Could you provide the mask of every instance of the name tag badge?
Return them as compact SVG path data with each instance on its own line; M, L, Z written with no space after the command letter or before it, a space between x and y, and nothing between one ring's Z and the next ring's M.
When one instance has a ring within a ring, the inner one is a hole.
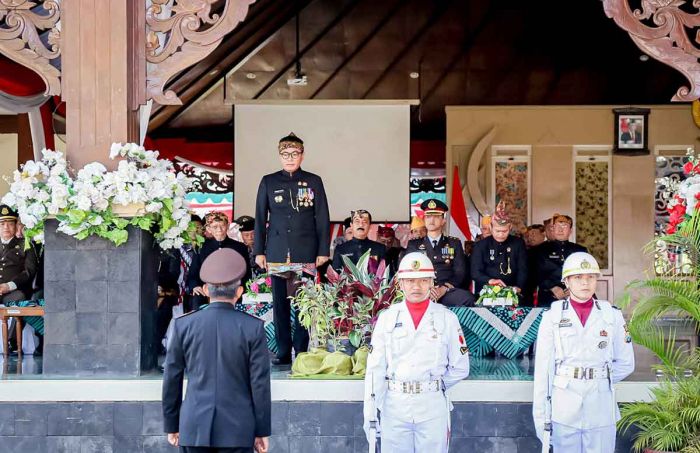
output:
M571 327L572 325L571 319L565 318L559 322L559 326L560 328L565 327Z
M598 348L601 349L605 349L607 347L608 343L607 341L602 341L598 344Z
M402 326L402 322L397 322L394 327L395 328L403 327Z

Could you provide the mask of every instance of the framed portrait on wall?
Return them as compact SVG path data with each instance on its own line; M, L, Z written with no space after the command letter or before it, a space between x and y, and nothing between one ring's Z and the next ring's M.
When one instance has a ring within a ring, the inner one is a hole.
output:
M615 119L614 130L614 151L617 154L634 155L644 155L649 154L648 143L648 123L649 109L633 108L625 108L623 109L613 109Z

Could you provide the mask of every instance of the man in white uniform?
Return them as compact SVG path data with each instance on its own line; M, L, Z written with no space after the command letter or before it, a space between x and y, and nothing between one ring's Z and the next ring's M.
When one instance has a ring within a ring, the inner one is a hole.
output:
M448 451L450 429L449 416L451 405L444 391L469 375L468 349L458 319L454 313L429 299L430 291L434 284L435 272L430 259L421 252L407 253L401 261L397 274L405 300L392 306L381 313L373 332L366 373L364 414L365 430L369 438L370 421L376 421L375 407L380 413L381 453L444 453Z
M616 430L615 425L620 415L615 399L613 385L630 375L634 369L634 357L631 339L621 312L608 302L593 298L600 271L595 258L588 253L577 252L570 255L563 264L562 278L570 293L570 298L553 302L550 310L543 314L537 338L533 404L533 416L537 435L543 443L543 451L549 451L550 443L555 453L611 453L615 451Z

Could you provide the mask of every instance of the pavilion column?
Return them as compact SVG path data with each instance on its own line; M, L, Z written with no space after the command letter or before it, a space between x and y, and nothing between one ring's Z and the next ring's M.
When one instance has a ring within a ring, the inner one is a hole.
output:
M145 20L145 0L65 0L62 4L61 36L62 64L62 95L66 105L67 157L76 170L93 161L101 162L110 169L116 168L116 161L109 161L108 154L112 142L139 142L138 120L139 106L145 102L146 73L145 44L146 29Z
M89 375L102 374L137 376L155 368L157 359L155 315L157 292L157 254L152 234L130 226L128 242L120 247L95 236L80 241L56 231L58 221L50 220L45 223L44 276L46 308L45 326L44 373L55 375ZM109 169L116 169L117 161L109 160L109 149L112 142L138 142L138 113L145 96L145 0L63 0L62 5L62 96L66 103L67 157L73 169L78 170L93 161L101 162Z

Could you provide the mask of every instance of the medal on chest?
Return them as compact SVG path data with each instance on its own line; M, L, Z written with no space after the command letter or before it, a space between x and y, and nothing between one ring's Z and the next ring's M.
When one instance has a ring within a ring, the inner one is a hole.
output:
M313 189L309 188L307 182L298 181L297 202L297 207L309 207L313 206L314 202L315 195Z
M491 249L489 250L490 254L490 260L493 261L495 260L495 250L493 249Z

